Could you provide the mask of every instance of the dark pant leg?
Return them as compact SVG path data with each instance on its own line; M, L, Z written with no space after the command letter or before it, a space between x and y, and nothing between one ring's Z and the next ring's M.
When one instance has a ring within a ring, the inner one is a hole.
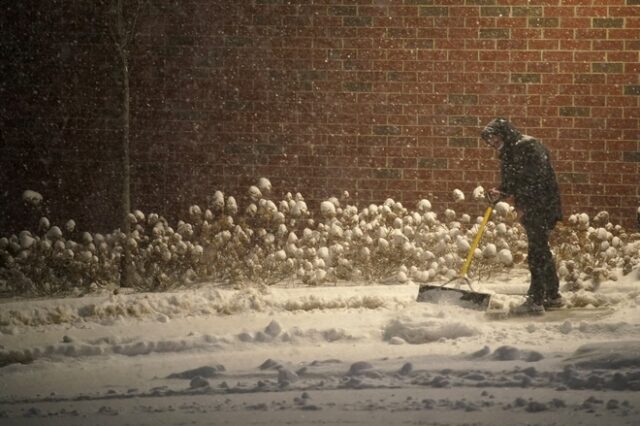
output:
M554 262L548 241L550 232L545 226L541 226L537 224L525 224L528 240L528 262L531 275L531 284L528 293L536 303L543 303L545 297L556 297L558 294L559 283Z

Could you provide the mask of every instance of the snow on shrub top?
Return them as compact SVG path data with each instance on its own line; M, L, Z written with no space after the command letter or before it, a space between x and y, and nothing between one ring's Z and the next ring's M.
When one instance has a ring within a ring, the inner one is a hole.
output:
M460 202L465 200L465 196L463 192L462 191L458 189L454 189L453 193L453 197L455 202Z
M37 206L42 203L43 199L43 196L39 193L35 191L31 190L25 190L22 195L22 198L24 202L30 204L34 206Z

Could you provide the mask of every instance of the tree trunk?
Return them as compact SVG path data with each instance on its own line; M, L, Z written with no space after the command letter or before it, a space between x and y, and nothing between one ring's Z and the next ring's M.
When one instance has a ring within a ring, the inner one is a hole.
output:
M117 37L119 37L118 52L121 59L122 73L122 113L121 117L122 127L122 174L121 207L122 231L125 237L123 243L123 252L121 256L120 275L120 287L130 287L130 278L131 256L129 245L130 230L129 213L131 212L130 195L130 99L129 70L127 44L127 34L124 22L123 7L122 0L118 0L117 5Z
M129 270L131 263L131 255L128 241L130 236L130 229L129 214L131 210L130 199L130 155L129 151L130 147L130 96L129 81L128 62L126 56L123 56L123 76L122 133L122 148L123 152L122 165L122 231L125 236L125 240L123 244L123 249L120 282L120 287L128 287L130 284Z

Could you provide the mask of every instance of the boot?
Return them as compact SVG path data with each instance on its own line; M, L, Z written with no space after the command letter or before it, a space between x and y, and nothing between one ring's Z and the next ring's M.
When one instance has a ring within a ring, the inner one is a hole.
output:
M544 302L543 303L544 308L561 308L566 305L565 304L565 300L558 293L557 295L545 298Z
M512 309L511 309L510 313L515 316L531 316L544 315L545 311L543 304L536 301L532 297L527 297L524 303Z

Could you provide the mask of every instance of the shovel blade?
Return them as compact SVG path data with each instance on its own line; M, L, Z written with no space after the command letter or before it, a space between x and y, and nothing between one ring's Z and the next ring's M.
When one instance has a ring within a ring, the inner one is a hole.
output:
M419 289L417 300L419 302L424 302L440 304L451 304L472 309L485 310L488 308L491 296L490 294L471 291L437 285L421 285Z

